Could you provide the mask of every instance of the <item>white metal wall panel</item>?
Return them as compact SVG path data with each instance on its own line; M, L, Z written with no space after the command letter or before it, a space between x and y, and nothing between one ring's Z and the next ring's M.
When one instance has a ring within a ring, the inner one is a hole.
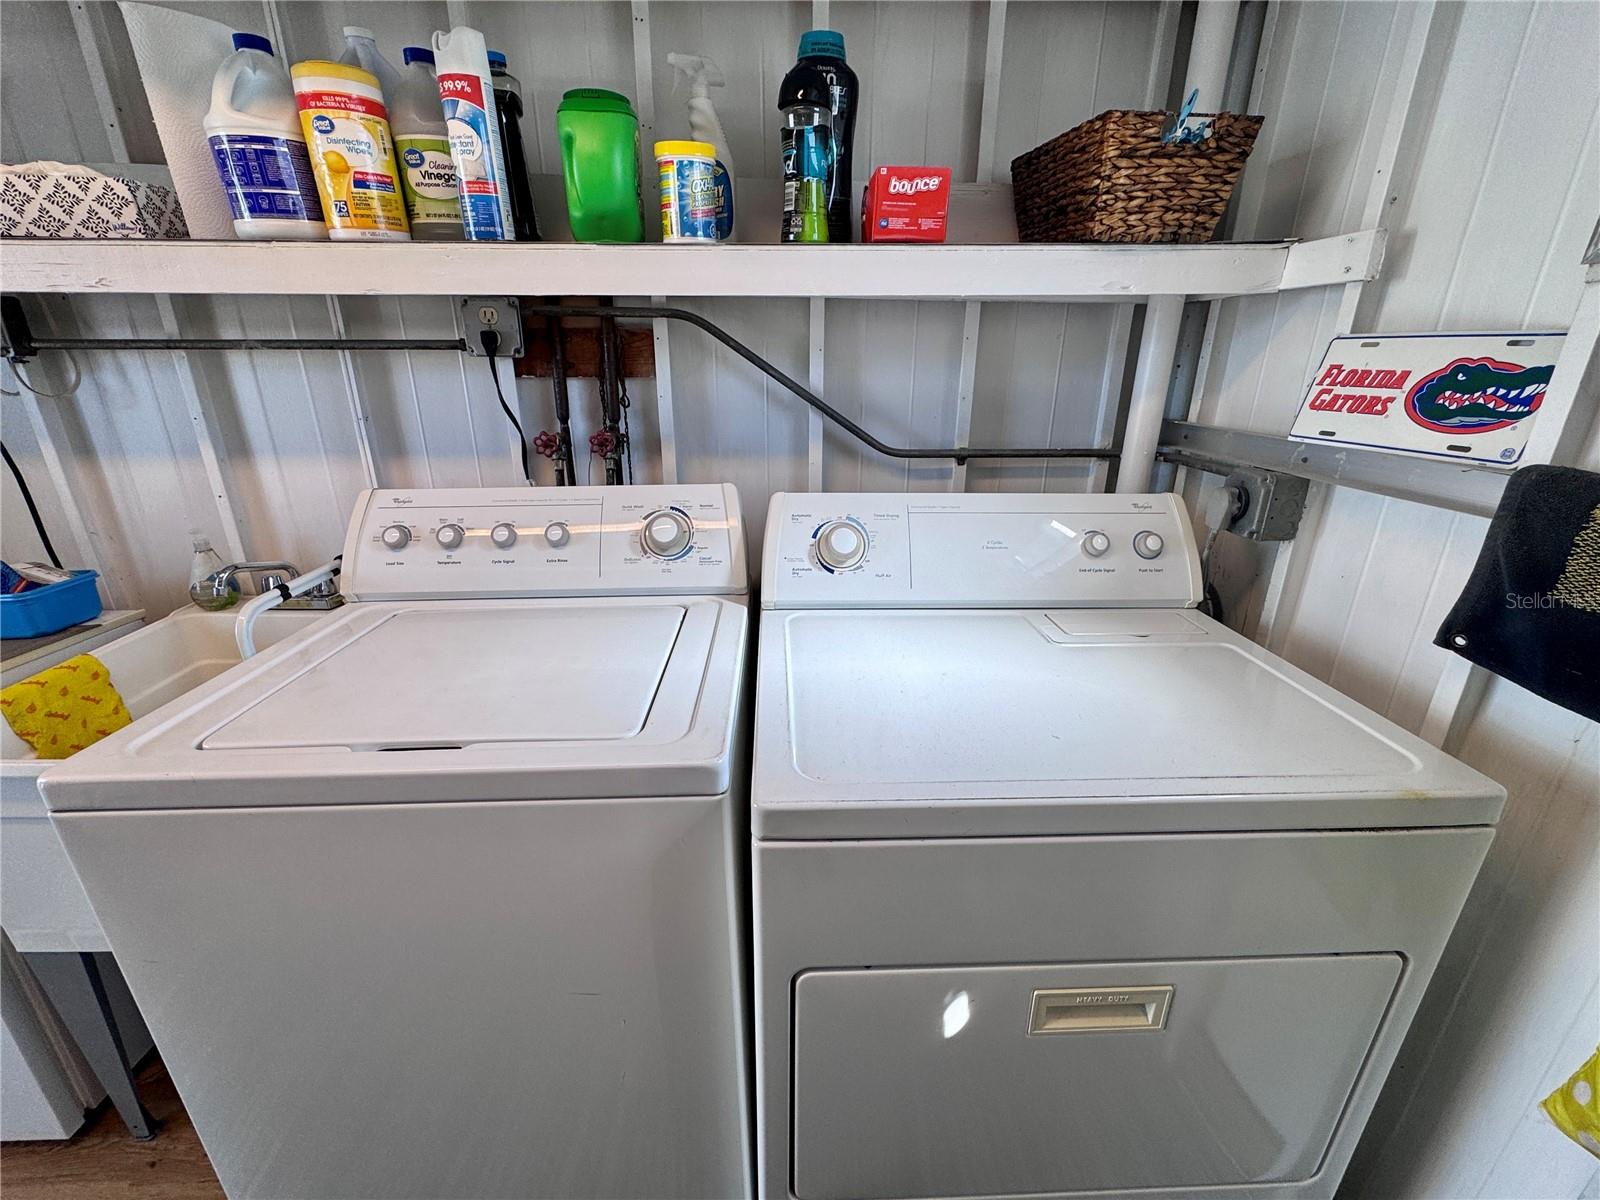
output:
M826 400L883 440L902 446L952 445L955 437L957 379L962 340L963 306L957 303L882 301L874 302L830 302L826 314ZM862 446L842 430L826 426L822 484L827 491L948 491L952 465L948 460L891 460Z
M1600 1021L1600 805L1600 726L1496 680L1463 740L1462 758L1507 786L1510 796L1494 845L1424 1002L1346 1182L1350 1195L1379 1197L1572 1197L1593 1194L1600 1172L1593 1158L1559 1132L1536 1106L1593 1052Z
M1376 288L1375 331L1565 327L1582 283L1581 255L1600 185L1594 138L1600 86L1592 69L1592 49L1600 40L1600 9L1581 3L1467 5L1440 85L1437 108L1418 159L1417 182L1391 208L1391 251ZM1404 724L1418 726L1446 657L1430 644L1440 619L1463 583L1481 541L1483 522L1354 492L1336 491L1315 545L1298 609L1278 617L1289 624L1285 650L1298 663ZM1271 114L1256 155L1267 154L1268 171L1247 175L1241 194L1241 236L1314 235L1350 226L1365 200L1373 132L1386 121L1394 54L1419 6L1314 2L1282 6L1265 69L1263 108ZM1224 303L1198 419L1231 426L1285 433L1332 328L1338 293L1332 290Z
M1575 1196L1600 1190L1592 1160L1556 1134L1534 1106L1593 1049L1600 928L1596 726L1496 680L1459 746L1464 757L1510 789L1507 813L1487 865L1346 1182L1351 1196ZM1390 250L1372 307L1374 332L1487 328L1565 328L1584 278L1579 262L1600 188L1595 142L1600 83L1594 70L1600 9L1580 2L1464 5L1447 58L1424 67L1442 72L1411 186L1389 208ZM1307 558L1304 587L1277 619L1289 658L1409 728L1419 728L1448 656L1430 642L1475 561L1486 521L1334 488L1316 539L1294 550ZM1269 120L1255 156L1272 167L1247 175L1240 199L1240 236L1312 235L1355 226L1373 172L1372 139L1389 116L1396 56L1422 6L1306 3L1280 6L1261 86ZM1277 433L1286 432L1341 299L1331 291L1225 303L1221 307L1199 420ZM1599 429L1591 436L1588 463L1600 468Z
M1155 52L1156 3L1115 1L1104 3L1019 3L1008 6L996 139L996 179L1010 180L1010 160L1108 108L1143 108L1150 63Z
M971 445L1102 446L1111 443L1121 385L1123 342L1118 339L1119 305L1058 306L1010 303L985 305L980 331ZM1095 460L1063 460L1047 463L1005 460L968 464L969 491L1083 491L1105 471Z
M727 481L737 486L750 540L751 562L759 562L758 549L767 503L773 491L806 490L808 410L799 400L742 359L685 325L673 332L672 373L680 481ZM808 303L803 300L776 300L758 304L726 300L684 304L724 327L791 376L803 382L808 376Z

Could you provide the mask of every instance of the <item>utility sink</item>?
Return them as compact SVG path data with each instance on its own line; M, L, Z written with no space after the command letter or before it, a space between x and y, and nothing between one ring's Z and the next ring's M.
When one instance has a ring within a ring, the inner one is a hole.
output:
M4 911L5 932L20 952L103 951L110 949L88 900L62 848L36 782L47 764L0 719L0 908ZM212 613L188 607L133 633L100 646L92 651L107 667L136 724L139 720L241 661L233 636L237 610ZM258 649L274 644L327 614L321 611L269 611L257 621L255 635Z

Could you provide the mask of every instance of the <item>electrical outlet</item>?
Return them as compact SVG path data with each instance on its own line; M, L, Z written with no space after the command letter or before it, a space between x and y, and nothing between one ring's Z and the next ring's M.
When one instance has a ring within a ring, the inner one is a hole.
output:
M519 303L517 297L465 297L461 302L462 327L468 353L475 356L484 356L481 334L485 330L495 332L501 340L496 356L521 357L524 352L523 335Z

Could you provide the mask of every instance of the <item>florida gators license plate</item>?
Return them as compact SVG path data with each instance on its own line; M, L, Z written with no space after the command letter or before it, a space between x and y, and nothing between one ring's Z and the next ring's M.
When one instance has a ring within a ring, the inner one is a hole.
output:
M1543 403L1565 335L1560 333L1508 334L1425 334L1334 337L1311 380L1290 436L1301 441L1332 442L1383 450L1511 466L1522 458L1536 414Z

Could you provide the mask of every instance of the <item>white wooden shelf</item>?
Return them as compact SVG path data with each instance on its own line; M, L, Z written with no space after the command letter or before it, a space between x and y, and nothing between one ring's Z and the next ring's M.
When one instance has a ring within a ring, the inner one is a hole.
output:
M1307 242L1138 246L1071 245L793 246L750 244L712 246L528 244L5 240L0 246L0 289L13 293L404 295L466 295L477 294L705 297L781 297L1129 301L1164 295L1207 297L1257 294L1372 279L1381 265L1384 231L1372 230Z

